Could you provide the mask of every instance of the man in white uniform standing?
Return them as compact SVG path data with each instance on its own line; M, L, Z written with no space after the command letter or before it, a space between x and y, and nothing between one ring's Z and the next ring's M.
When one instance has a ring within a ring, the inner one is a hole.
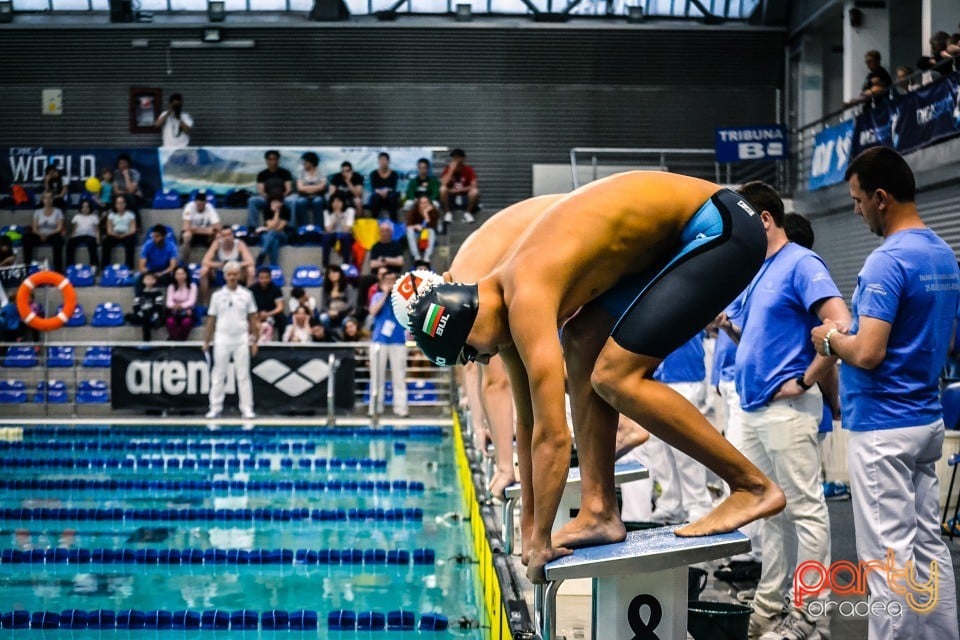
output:
M154 123L154 127L162 130L162 146L172 148L182 148L190 145L190 135L194 122L191 116L183 111L183 99L181 94L175 93L170 96L167 109L161 113Z
M212 419L219 417L222 412L225 395L225 383L229 364L232 358L234 364L241 416L246 419L254 419L252 384L250 376L250 357L257 352L256 338L259 334L259 323L256 304L250 291L239 285L240 265L235 261L228 261L223 268L226 286L213 293L208 310L208 317L204 336L203 351L207 352L213 338L213 366L211 376L210 409L205 418Z

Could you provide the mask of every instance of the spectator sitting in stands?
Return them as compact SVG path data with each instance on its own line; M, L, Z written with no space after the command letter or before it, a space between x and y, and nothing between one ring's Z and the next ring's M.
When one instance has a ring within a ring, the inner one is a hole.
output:
M135 215L138 229L143 227L139 212L141 202L143 198L143 194L140 183L141 175L139 171L131 166L131 158L126 154L120 154L117 160L117 167L114 172L113 191L115 195L126 195L126 208Z
M327 329L326 327L319 319L311 318L310 323L310 329L311 341L314 342L328 343L337 341L337 337L336 332Z
M357 289L347 282L340 268L335 266L331 266L326 269L319 308L319 316L321 321L329 327L334 328L340 327L344 319L356 311L357 299Z
M66 260L69 265L75 264L77 246L86 246L89 264L96 269L99 265L99 251L98 247L100 230L99 223L99 217L92 209L92 203L88 198L80 201L78 213L72 217L73 233L66 243Z
M342 332L340 337L342 342L359 342L365 339L359 320L355 316L350 316L344 320Z
M265 263L269 265L278 265L280 248L288 242L287 231L290 220L290 210L281 197L272 197L264 214L264 225L257 228L257 232L261 235L261 250L256 261L257 266Z
M191 281L189 273L185 267L181 265L174 270L173 282L168 286L165 301L167 312L166 324L170 341L186 341L194 324L194 316L197 299L197 285Z
M417 204L414 208L407 212L406 227L407 240L412 260L429 262L436 242L436 229L441 215L427 195L418 199ZM427 243L421 252L420 244L423 239Z
M373 215L380 218L387 217L392 221L396 222L396 216L399 206L399 174L389 167L390 158L389 154L381 151L378 155L378 167L370 173L369 179L372 192L369 202L369 207Z
M329 199L329 210L324 212L324 232L322 244L322 254L323 266L330 266L330 253L336 242L340 242L340 254L343 264L349 264L352 259L353 235L353 228L355 220L355 211L353 207L347 207L346 202L341 194L335 193Z
M291 173L286 169L280 166L280 153L275 150L268 150L264 156L267 168L257 174L257 186L258 194L248 199L248 210L247 225L249 229L257 229L262 211L264 214L270 199L279 198L283 201L289 199L288 207L296 207L296 196L293 192L293 178Z
M462 149L456 148L450 152L451 161L440 176L440 198L444 213L444 222L453 223L452 205L463 207L463 221L469 223L474 222L479 200L479 193L477 176L474 170L465 160L465 153ZM461 202L466 198L466 203Z
M384 266L390 267L397 271L402 270L404 264L402 244L393 238L394 226L390 221L381 221L379 225L379 241L371 247L369 255L369 264L371 273Z
M305 152L301 158L303 167L296 184L298 195L294 212L296 226L309 224L320 225L325 207L325 194L328 186L326 177L319 170L319 156L313 152ZM312 216L308 213L312 209Z
M94 203L100 212L106 212L110 210L114 195L113 174L112 168L108 167L103 167L100 172L100 188L97 194L91 194ZM105 215L100 222L105 223Z
M875 49L866 52L864 60L868 70L858 97L845 103L845 107L864 102L885 100L888 91L893 83L890 74L881 64L881 53Z
M15 262L16 258L16 254L14 251L13 242L11 238L5 234L0 235L0 267L5 267L12 266Z
M906 65L902 65L897 67L895 72L896 76L896 80L895 85L899 93L904 94L915 89L918 85L918 84L909 80L910 76L914 73L913 67Z
M341 165L341 171L330 176L329 181L329 197L338 192L344 198L345 202L350 203L359 214L363 214L363 195L364 181L361 175L354 173L352 165L349 161L344 161Z
M134 260L136 245L136 236L138 228L135 215L126 208L126 195L117 195L114 200L114 210L107 215L106 232L102 242L102 255L101 264L105 266L112 263L112 253L114 246L123 245L125 254L125 263L132 271L135 267Z
M182 216L183 224L181 236L181 259L189 262L190 254L190 247L195 246L201 246L206 250L216 239L222 227L220 217L214 205L207 202L207 195L204 191L200 191L194 200L190 202L184 207Z
M290 293L290 297L288 301L289 314L293 315L299 307L303 306L307 308L310 313L311 318L318 317L318 307L316 298L306 292L304 288L300 287L294 287Z
M51 164L47 166L43 181L44 191L49 192L53 194L53 204L62 211L66 211L67 186L63 179L59 168L55 165Z
M951 35L950 34L945 52L946 56L953 57L960 56L960 33L955 33Z
M310 313L307 307L302 305L297 308L293 315L292 321L285 329L282 338L282 342L289 342L304 343L312 341L310 322Z
M48 191L43 193L41 198L43 206L34 212L31 227L23 233L23 249L24 261L28 266L32 262L34 248L41 245L49 245L53 250L53 269L62 274L64 270L63 260L64 240L64 215L61 209L54 206L54 194Z
M255 283L250 289L256 303L261 329L258 345L272 340L273 335L281 335L285 319L284 315L283 294L281 290L271 279L271 271L269 267L260 267L257 271L257 278Z
M150 238L145 242L141 250L138 272L134 285L135 294L139 295L144 287L143 281L146 274L153 274L157 286L164 288L173 282L173 272L178 263L178 251L173 239L168 237L167 229L164 225L158 224L151 229Z
M202 260L200 274L199 273L201 299L205 301L209 299L209 288L217 282L217 275L228 261L236 261L240 266L240 280L248 289L253 282L255 266L253 257L248 247L242 240L236 239L232 227L226 226L220 232L218 238L213 241Z
M150 341L152 336L152 329L162 326L165 297L165 293L154 274L147 271L139 281L141 286L135 297L132 313L126 315L127 322L134 325L141 326L143 341Z
M931 49L931 53L927 56L921 57L917 62L918 69L925 71L936 71L943 74L946 70L942 66L953 57L948 52L950 35L942 30L930 37L929 42Z
M408 181L404 200L403 211L408 212L414 209L421 197L428 197L436 208L440 209L440 183L438 178L432 174L430 162L427 158L420 158L417 162L417 175Z

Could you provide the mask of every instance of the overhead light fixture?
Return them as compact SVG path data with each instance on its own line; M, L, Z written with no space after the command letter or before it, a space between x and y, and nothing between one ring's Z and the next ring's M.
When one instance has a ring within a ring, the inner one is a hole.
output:
M221 28L207 28L203 29L201 38L204 43L220 43L223 39L223 34Z
M208 0L208 20L211 22L223 22L225 19L225 2L222 0Z
M12 1L0 1L0 23L8 23L12 22L13 18L13 8Z
M468 22L472 21L472 8L471 4L461 3L456 5L455 20L459 22Z
M627 9L627 22L633 24L642 23L644 16L643 8L640 6L628 6Z

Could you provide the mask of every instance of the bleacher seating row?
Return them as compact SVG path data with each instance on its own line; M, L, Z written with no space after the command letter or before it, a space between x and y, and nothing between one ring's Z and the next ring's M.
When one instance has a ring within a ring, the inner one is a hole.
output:
M8 348L2 366L14 368L30 368L40 365L40 347L32 345L16 345ZM71 346L52 346L47 349L46 366L52 368L69 368L75 366L75 348ZM85 368L109 368L111 363L112 349L108 347L91 346L87 348L80 365ZM4 390L5 381L0 380L0 390Z

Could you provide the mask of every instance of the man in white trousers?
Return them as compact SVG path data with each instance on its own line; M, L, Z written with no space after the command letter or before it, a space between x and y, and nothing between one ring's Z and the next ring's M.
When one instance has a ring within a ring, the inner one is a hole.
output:
M203 351L207 353L213 339L213 365L211 374L210 409L205 418L214 419L221 415L225 396L225 385L229 363L233 361L239 398L239 409L244 419L254 419L252 383L250 376L250 357L257 352L256 340L259 334L259 323L256 304L250 291L244 287L239 286L240 264L234 260L224 264L223 270L226 286L213 293L208 310L208 317L204 336Z

